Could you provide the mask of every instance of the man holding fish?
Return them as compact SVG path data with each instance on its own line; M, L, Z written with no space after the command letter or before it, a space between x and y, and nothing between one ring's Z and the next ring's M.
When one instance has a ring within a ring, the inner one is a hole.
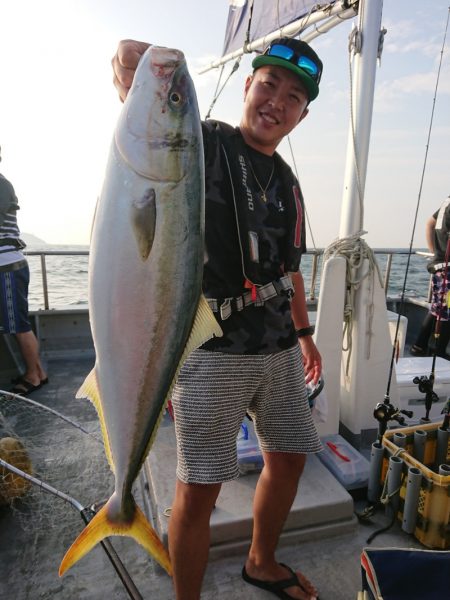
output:
M303 280L299 268L301 254L306 250L303 200L298 183L290 168L275 151L280 142L308 115L308 104L318 96L322 62L308 44L294 39L281 38L275 41L252 62L254 72L246 79L243 115L238 128L216 121L202 122L205 165L205 256L203 275L203 293L223 332L223 337L214 337L189 355L181 370L172 396L178 451L177 483L169 527L169 552L173 570L175 591L177 600L198 600L209 551L209 520L222 484L237 477L236 437L246 412L253 418L264 458L264 466L255 491L253 539L242 574L245 581L283 598L309 600L318 596L318 592L305 576L276 561L275 552L282 529L295 497L307 454L320 451L321 445L310 414L305 383L318 381L321 373L321 358L311 336ZM114 83L123 102L130 90L137 64L150 44L127 40L121 42L113 59Z

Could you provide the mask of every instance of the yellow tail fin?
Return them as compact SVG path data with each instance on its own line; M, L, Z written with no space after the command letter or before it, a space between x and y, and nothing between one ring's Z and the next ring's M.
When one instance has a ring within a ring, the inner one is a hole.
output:
M155 531L148 522L140 508L136 504L132 522L112 522L108 516L108 507L110 500L95 516L70 547L63 558L59 570L60 577L97 544L107 537L112 536L127 536L132 537L148 551L151 556L166 570L168 574L172 576L172 570L169 555Z

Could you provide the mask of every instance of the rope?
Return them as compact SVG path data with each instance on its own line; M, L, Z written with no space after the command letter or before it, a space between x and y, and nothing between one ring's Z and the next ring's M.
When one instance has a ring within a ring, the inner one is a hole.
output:
M212 111L218 99L232 75L236 72L239 67L242 56L239 56L235 62L228 76L224 82L221 88L219 89L220 82L224 71L224 65L222 65L217 85L210 106L206 115L205 120L209 119Z
M380 497L379 504L383 505L387 508L390 504L392 498L396 496L400 491L405 479L405 474L402 475L401 479L400 484L397 489L393 490L390 494L387 491L388 487L389 471L388 469L386 476L383 487ZM394 525L396 519L396 515L394 510L392 510L391 520L388 525L379 529L372 534L366 541L367 544L370 544L378 535L387 531ZM395 457L399 456L403 453L406 452L404 448L400 448L391 456Z
M389 471L388 469L380 497L380 504L386 505L390 502L391 498L397 494L401 488L402 483L400 483L400 486L390 494L387 493L389 475ZM407 451L403 448L399 448L391 457L396 457Z
M367 339L366 352L366 358L370 358L370 346L373 333L372 327L374 308L374 288L373 283L376 272L381 286L383 287L382 277L373 251L360 236L367 232L360 231L352 235L335 241L324 250L323 265L331 257L343 257L346 261L346 295L344 307L344 317L343 350L348 352L346 368L346 376L348 373L352 349L353 316L355 311L355 301L356 293L364 279L369 279L370 285L370 300L367 306L366 323L366 335ZM365 259L367 263L367 268L365 272L361 272Z

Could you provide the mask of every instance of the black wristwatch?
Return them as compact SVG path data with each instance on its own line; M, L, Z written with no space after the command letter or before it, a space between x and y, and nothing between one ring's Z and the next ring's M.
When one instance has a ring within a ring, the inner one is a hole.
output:
M309 326L296 330L296 331L298 338L309 336L313 335L315 328L314 326Z

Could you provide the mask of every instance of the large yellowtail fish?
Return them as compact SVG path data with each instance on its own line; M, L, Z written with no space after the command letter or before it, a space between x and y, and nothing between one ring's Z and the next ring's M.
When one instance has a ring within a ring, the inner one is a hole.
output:
M168 553L132 497L132 487L154 438L170 391L182 362L192 350L214 335L221 335L221 331L201 292L203 261L204 185L204 165L201 126L194 88L182 53L177 50L153 46L142 57L115 131L102 192L97 205L92 234L89 271L89 297L91 325L96 354L95 366L78 392L76 397L90 397L99 414L106 453L115 476L115 491L106 504L81 533L63 558L59 571L61 575L105 537L113 535L133 536L170 574L171 568Z

